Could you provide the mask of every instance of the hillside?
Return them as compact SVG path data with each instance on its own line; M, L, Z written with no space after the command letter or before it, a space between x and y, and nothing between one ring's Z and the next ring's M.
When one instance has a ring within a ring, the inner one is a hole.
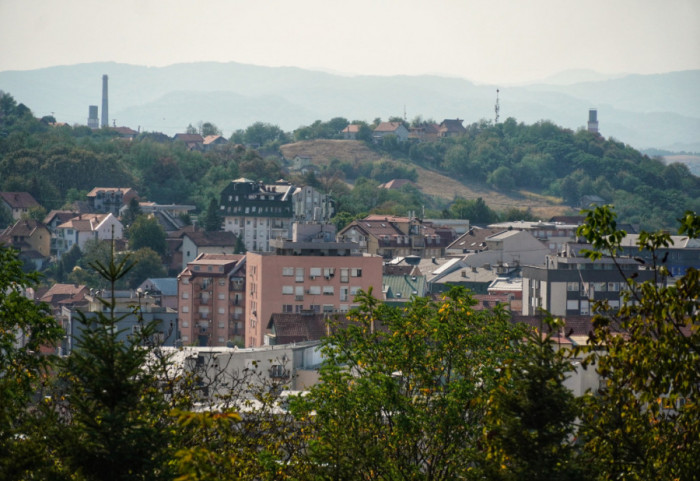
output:
M546 218L563 214L571 210L568 207L555 203L554 199L541 196L524 191L518 193L506 193L493 190L482 184L475 183L465 184L449 176L417 165L413 165L418 173L417 185L423 194L451 201L456 197L461 197L469 200L481 197L492 208L496 210L504 210L511 207L522 209L530 208L537 217ZM387 159L368 147L362 141L342 140L312 140L283 145L280 149L286 159L292 159L297 155L310 157L313 164L320 166L326 166L334 159L353 163L372 162L382 159Z

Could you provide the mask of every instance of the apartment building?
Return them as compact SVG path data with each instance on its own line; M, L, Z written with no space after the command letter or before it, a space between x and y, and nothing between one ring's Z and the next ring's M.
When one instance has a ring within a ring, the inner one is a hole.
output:
M246 264L246 348L264 345L266 329L273 313L300 313L306 311L321 313L346 312L355 305L354 297L361 290L368 291L371 287L375 296L382 297L382 260L380 256L353 254L357 246L350 243L294 240L290 241L276 240L270 242L275 252L248 252Z
M291 225L293 218L292 196L296 188L287 182L281 181L269 185L243 178L232 181L222 192L219 203L224 222L224 230L232 232L242 240L247 251L256 251L265 252L270 250L269 240L279 238L289 239L291 233Z
M178 275L178 302L180 339L184 345L205 346L224 346L243 345L245 333L244 312L246 259L244 255L224 254L205 254L188 263L186 268Z

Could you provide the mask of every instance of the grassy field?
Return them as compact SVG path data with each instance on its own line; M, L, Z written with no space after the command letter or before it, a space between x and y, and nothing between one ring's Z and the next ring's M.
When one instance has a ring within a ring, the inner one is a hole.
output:
M501 211L513 207L520 209L530 208L536 216L545 219L570 212L570 208L560 205L557 199L523 191L519 192L500 192L489 188L483 184L469 183L463 183L453 178L415 165L418 176L417 185L424 194L444 199L450 201L458 196L468 199L474 199L481 197L493 209ZM327 165L334 159L351 162L355 164L359 162L373 162L383 157L365 146L364 142L345 140L316 140L293 143L282 146L281 150L285 158L291 160L297 155L310 157L313 164L321 166Z

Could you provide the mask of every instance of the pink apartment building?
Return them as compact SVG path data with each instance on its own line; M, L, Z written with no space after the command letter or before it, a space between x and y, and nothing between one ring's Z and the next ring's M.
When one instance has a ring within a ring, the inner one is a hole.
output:
M357 244L330 242L305 242L270 240L271 247L275 248L274 252L247 252L246 269L246 347L263 346L266 328L272 314L308 311L321 312L346 312L355 305L354 300L355 294L361 289L366 291L372 286L374 296L382 296L382 257L370 255L352 255L351 251L357 249Z
M214 346L243 345L245 340L245 284L246 260L244 255L226 254L201 254L182 271L178 277L178 302L180 337L183 345Z

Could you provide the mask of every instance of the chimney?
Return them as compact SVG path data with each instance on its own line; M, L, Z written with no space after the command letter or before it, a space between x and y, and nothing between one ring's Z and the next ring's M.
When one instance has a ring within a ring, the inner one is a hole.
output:
M102 106L101 127L105 128L109 126L108 103L108 76L103 74L102 81Z

